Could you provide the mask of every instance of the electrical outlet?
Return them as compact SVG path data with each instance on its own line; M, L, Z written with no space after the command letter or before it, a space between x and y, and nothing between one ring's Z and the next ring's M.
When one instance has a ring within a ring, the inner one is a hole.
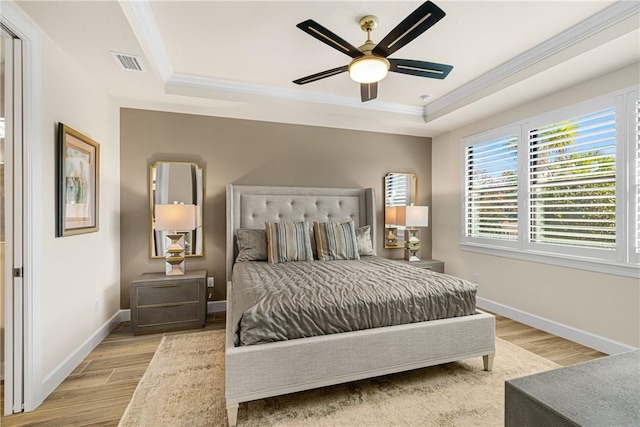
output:
M207 277L207 287L214 287L214 277Z
M478 273L473 273L473 277L472 281L473 283L478 285L480 282L480 274Z

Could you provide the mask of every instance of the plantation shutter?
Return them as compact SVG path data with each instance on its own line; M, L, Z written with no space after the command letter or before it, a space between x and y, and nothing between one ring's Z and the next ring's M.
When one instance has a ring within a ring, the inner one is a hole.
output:
M595 249L614 250L616 246L616 111L614 107L529 130L528 172L529 184L529 240L533 242Z
M483 142L476 143L465 148L465 233L467 237L500 240L516 241L518 237L518 183L517 172L518 164L517 135L513 134Z

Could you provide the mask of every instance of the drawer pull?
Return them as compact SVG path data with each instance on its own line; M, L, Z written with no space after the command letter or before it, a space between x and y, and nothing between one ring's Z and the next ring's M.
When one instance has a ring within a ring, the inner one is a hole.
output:
M174 304L166 304L162 305L154 306L154 308L161 308L174 307L181 306L184 304L178 303Z
M174 288L182 286L183 285L177 284L174 284L170 285L157 285L151 286L148 288Z

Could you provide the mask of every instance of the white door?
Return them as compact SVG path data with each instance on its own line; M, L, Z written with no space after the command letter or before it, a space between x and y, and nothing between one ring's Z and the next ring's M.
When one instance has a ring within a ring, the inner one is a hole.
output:
M23 248L22 183L23 96L22 85L22 42L2 26L1 35L0 94L2 99L0 111L0 154L0 272L0 282L2 286L4 314L1 327L4 333L2 339L3 350L5 414L9 414L23 411L24 405L24 357L24 311L22 267Z

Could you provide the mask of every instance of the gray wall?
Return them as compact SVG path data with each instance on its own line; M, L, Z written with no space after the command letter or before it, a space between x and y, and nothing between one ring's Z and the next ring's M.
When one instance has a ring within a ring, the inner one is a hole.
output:
M431 139L427 138L307 126L282 124L133 109L121 109L121 147L120 151L121 205L121 308L129 308L129 282L143 272L164 270L164 259L149 259L149 166L157 160L196 161L204 167L205 194L204 216L205 256L186 259L186 269L206 268L215 278L214 300L225 300L225 274L226 184L346 187L374 187L377 196L378 254L391 258L403 258L402 250L383 250L383 243L383 176L389 172L410 172L418 175L418 205L431 205ZM423 229L421 257L431 258L431 230Z

